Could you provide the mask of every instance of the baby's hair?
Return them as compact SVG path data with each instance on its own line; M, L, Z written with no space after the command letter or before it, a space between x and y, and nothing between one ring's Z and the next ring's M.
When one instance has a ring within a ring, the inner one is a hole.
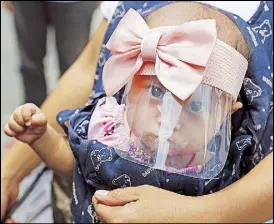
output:
M190 21L206 19L215 19L217 26L217 37L221 40L229 45L235 49L240 53L247 59L249 58L249 50L245 39L242 33L235 23L227 16L221 12L214 8L204 4L199 3L187 2L175 2L162 7L148 14L145 18L150 28L156 28L154 27L173 25L178 25Z

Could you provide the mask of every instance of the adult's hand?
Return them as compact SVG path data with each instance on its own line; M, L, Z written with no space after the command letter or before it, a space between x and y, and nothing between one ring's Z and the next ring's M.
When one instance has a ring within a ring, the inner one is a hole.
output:
M203 221L204 214L201 212L200 215L193 216L193 211L202 211L206 211L203 208L204 204L198 202L199 198L184 196L171 192L154 187L152 186L145 185L141 186L114 190L110 192L102 191L97 191L93 198L93 203L98 217L101 221L109 223L138 223L142 222L147 223L168 223L175 222L180 223L185 222L189 223Z

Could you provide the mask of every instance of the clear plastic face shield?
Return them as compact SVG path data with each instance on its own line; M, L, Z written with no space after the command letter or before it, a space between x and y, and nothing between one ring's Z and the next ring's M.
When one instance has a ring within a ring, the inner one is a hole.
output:
M229 149L231 128L230 124L231 116L232 96L222 91L207 85L201 84L191 96L185 101L180 100L175 96L161 84L156 76L144 75L135 75L133 79L127 84L122 103L126 105L125 115L124 119L130 135L130 143L128 147L120 148L116 148L117 153L122 157L128 160L157 169L198 178L213 178L221 171L225 163Z
M103 76L104 87L107 95L112 96L124 86L126 86L122 102L125 107L124 118L122 123L117 126L123 131L116 131L118 144L112 146L122 158L147 166L169 172L198 178L211 179L220 173L224 166L230 146L231 132L231 112L232 104L237 98L248 67L248 62L245 57L238 52L232 47L217 38L216 21L211 19L186 22L176 26L163 26L150 29L140 14L131 8L120 21L108 42L106 48L111 51L112 55L104 65ZM132 26L133 21L139 26Z

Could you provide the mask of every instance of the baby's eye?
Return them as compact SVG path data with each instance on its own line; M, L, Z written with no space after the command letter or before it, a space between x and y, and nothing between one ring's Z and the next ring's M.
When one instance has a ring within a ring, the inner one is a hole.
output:
M154 86L150 85L152 86L149 86L148 91L150 95L156 98L161 99L163 98L165 91L160 88L161 87Z
M187 109L191 111L191 112L198 113L204 112L204 109L201 101L192 101L187 105Z

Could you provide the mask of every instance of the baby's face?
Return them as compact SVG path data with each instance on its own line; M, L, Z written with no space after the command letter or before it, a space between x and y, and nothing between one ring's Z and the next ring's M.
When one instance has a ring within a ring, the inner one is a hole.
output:
M181 166L187 166L202 165L205 156L210 157L208 153L204 153L208 142L214 137L216 130L225 119L225 112L218 111L222 116L216 124L216 111L212 111L216 109L216 104L219 103L219 110L228 110L221 99L212 91L209 107L205 107L205 101L202 100L200 94L194 94L185 102L179 100L174 97L182 107L182 109L177 124L168 140L169 144L169 157L180 161ZM137 139L139 147L147 153L151 154L155 153L158 148L159 140L159 132L162 120L163 119L160 111L164 94L168 92L168 90L164 88L155 76L136 75L133 80L131 87L128 93L127 116L127 120L132 132L133 136Z

